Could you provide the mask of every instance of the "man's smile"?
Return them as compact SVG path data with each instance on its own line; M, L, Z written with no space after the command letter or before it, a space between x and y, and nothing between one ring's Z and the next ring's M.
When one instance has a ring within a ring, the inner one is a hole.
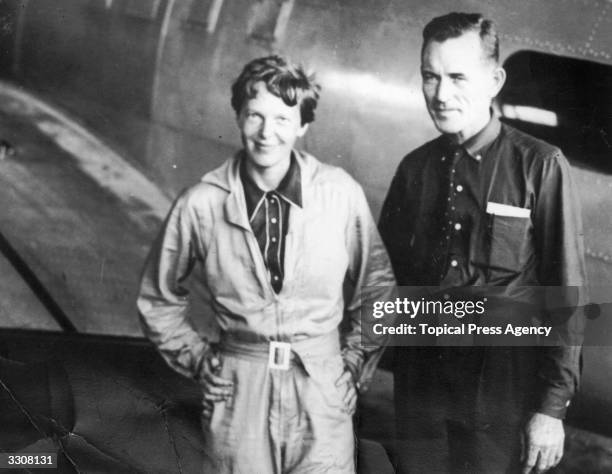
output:
M433 110L436 115L448 115L454 113L458 113L461 111L457 108L447 107L443 107L435 106L437 107L433 107Z

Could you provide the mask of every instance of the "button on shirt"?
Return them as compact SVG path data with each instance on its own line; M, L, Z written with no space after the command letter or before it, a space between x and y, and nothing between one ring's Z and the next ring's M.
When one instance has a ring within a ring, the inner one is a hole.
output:
M440 230L437 236L437 246L433 250L433 261L438 274L437 278L442 286L461 286L471 280L469 261L471 235L475 224L480 219L482 194L489 190L481 184L491 172L490 163L482 164L482 154L499 133L501 123L494 119L488 126L462 146L454 145L446 139L442 145L442 157L435 168L436 179L443 185L437 197L440 208L445 210L440 216L439 226Z
M291 205L302 206L300 169L292 153L289 169L276 190L266 192L260 189L248 174L243 159L240 169L240 177L244 190L249 222L256 238L270 276L271 285L277 294L281 291L283 284L283 268L286 235L288 230L289 216Z

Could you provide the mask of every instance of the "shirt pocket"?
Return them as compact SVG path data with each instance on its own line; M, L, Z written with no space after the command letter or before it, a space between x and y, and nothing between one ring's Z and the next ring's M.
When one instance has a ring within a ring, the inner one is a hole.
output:
M498 275L518 273L523 269L529 260L532 253L532 223L530 217L521 217L491 214L487 214L488 265L490 277Z

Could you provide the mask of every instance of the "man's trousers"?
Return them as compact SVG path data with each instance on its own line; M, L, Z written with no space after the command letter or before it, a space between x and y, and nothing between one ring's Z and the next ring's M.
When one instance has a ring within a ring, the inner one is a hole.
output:
M402 474L469 473L503 474L520 472L520 436L532 399L536 376L537 348L526 347L395 347L394 380L396 423L397 472Z

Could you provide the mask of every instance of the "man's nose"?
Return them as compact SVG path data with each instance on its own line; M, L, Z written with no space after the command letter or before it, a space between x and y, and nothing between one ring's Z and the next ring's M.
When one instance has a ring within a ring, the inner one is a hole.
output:
M447 79L441 78L438 83L436 90L436 99L440 102L444 103L449 99L451 92L451 85Z

